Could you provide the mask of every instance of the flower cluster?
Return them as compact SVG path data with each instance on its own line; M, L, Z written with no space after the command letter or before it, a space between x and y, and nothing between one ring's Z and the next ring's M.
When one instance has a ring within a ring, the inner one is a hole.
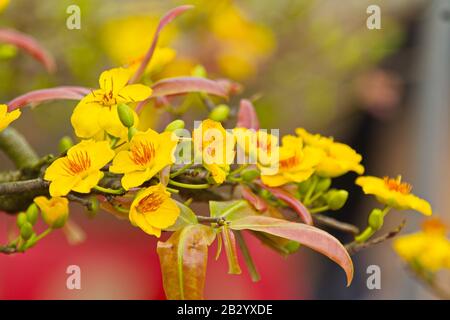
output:
M59 157L49 156L26 169L35 175L31 181L10 185L0 184L0 189L11 194L20 194L22 185L31 186L34 197L19 204L17 224L21 234L1 250L8 252L22 252L32 247L52 230L63 227L69 219L69 200L84 204L90 213L95 213L99 207L119 217L124 217L147 234L160 237L163 232L173 232L167 241L158 243L157 249L163 273L163 281L168 298L201 298L206 268L207 247L214 241L218 242L218 256L223 245L231 273L242 273L237 256L236 241L245 255L245 262L253 279L260 279L240 231L249 230L270 248L284 255L295 253L302 245L322 253L343 268L349 285L353 276L353 264L347 249L368 244L370 240L383 226L385 217L392 209L417 211L428 216L432 214L431 204L411 193L412 187L398 178L364 176L363 158L351 147L332 138L310 133L303 128L296 128L295 134L278 137L278 130L267 131L260 128L255 109L249 100L241 100L239 106L227 105L222 99L237 93L236 86L232 81L207 79L206 71L201 65L191 71L201 76L164 78L154 83L150 81L151 71L170 64L171 59L163 59L163 52L156 45L158 32L147 54L134 63L104 71L99 78L99 89L64 87L45 90L45 98L36 92L7 106L0 104L0 132L20 116L19 108L30 102L30 96L40 103L49 97L53 99L67 98L79 100L72 113L71 122L78 141L75 145L68 136L61 140ZM431 270L449 267L449 244L441 229L426 227L422 233L397 239L394 246L397 252L408 262L413 261ZM358 227L336 221L319 213L343 209L349 195L348 190L333 188L333 179L347 174L357 175L356 182L365 194L372 195L384 206L370 211L367 227L361 232ZM172 120L162 131L139 124L147 120L144 110L155 106L171 115ZM189 108L192 96L198 97L195 101L208 109L209 117L198 122L189 130L185 129L184 114ZM317 222L353 234L354 240L345 247L333 236L313 225ZM196 215L191 206L192 202L206 202L209 206L209 214ZM184 6L173 10L161 21L157 33L170 19L190 8ZM48 228L39 235L35 229L39 213ZM258 34L258 30L237 19L247 35ZM214 28L222 37L229 34L219 22ZM233 17L238 13L225 11L225 17ZM287 211L297 214L294 219ZM196 282L195 288L186 286Z

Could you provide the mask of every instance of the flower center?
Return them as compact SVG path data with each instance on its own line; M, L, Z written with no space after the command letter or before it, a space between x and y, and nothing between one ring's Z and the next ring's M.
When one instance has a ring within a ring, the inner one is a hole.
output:
M117 99L114 97L112 89L111 91L107 92L104 93L102 97L102 103L105 105L112 105L117 104Z
M155 155L155 150L154 146L151 142L143 143L145 142L140 142L135 144L134 144L131 149L131 158L134 163L140 165L144 165L150 163L153 159Z
M87 152L83 151L78 151L68 157L67 168L68 172L72 174L78 174L83 172L90 168L91 164L91 160Z
M291 169L299 165L301 161L301 159L300 155L296 152L295 154L287 158L279 160L279 164L282 170L283 169Z
M138 212L142 213L143 214L147 214L155 211L158 210L164 201L164 197L162 194L156 193L151 193L139 201L139 203L136 208Z
M393 179L388 177L384 177L384 182L386 186L389 190L398 192L404 194L408 194L412 191L412 187L411 185L407 183L401 182L401 178L400 175L397 179Z

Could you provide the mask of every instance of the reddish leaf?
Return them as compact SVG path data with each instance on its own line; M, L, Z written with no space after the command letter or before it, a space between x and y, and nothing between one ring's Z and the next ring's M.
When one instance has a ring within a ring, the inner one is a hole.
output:
M130 83L134 83L138 81L144 72L147 66L150 62L156 48L160 33L163 28L175 18L187 10L191 9L195 6L189 5L184 5L175 8L167 12L161 19L156 30L151 44L149 49L146 54L141 64L136 72L130 80Z
M341 266L345 272L347 277L347 286L349 286L353 277L353 263L348 253L342 244L336 238L324 231L312 226L264 216L248 216L241 219L230 222L229 227L235 230L251 230L266 233L295 241L323 254Z
M32 91L22 95L14 99L8 103L9 111L19 108L23 107L30 104L35 105L45 102L53 100L80 100L91 91L88 88L71 86L60 86L62 87L57 87Z
M167 299L173 300L186 299L203 299L203 295L206 273L208 247L214 239L215 234L211 228L203 225L190 225L176 232L165 242L158 242L157 250L160 261L163 278L163 284Z
M238 260L236 246L236 242L234 234L231 230L230 231L226 225L222 227L222 237L227 258L228 264L228 273L231 274L241 274L241 269Z
M296 211L299 216L306 224L311 225L313 224L313 220L307 208L297 199L293 195L286 191L280 188L276 187L269 187L258 181L258 185L264 189L270 192L276 197L285 202L294 210Z
M50 74L56 70L56 65L54 59L35 39L30 36L14 30L8 29L0 29L0 42L11 44L19 48L24 50L42 64Z
M242 197L250 203L257 211L262 212L266 211L268 209L268 205L266 201L257 195L253 193L251 189L245 186L241 186L242 193Z
M243 99L242 99L240 103L240 106L237 117L238 118L237 122L236 127L240 127L257 130L259 129L259 121L255 110L253 105L249 100Z
M192 92L202 92L222 97L227 98L227 94L226 89L223 85L216 81L198 77L174 77L161 80L155 83L152 87L153 90L152 97L158 97L162 96L182 94Z

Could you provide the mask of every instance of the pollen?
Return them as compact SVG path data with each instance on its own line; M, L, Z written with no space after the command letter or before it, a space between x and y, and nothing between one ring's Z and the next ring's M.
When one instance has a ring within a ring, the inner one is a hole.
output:
M411 185L407 183L401 182L401 177L396 178L398 179L393 179L388 177L384 177L384 182L386 186L389 190L398 192L404 194L408 194L412 191L412 187Z
M91 160L87 152L83 151L78 151L67 158L68 160L66 165L69 172L73 174L77 174L81 173L85 171L91 167Z
M164 200L164 195L159 193L151 193L148 195L140 200L136 208L138 212L142 213L143 214L147 214L155 211L159 209L163 203L165 199Z
M154 159L155 155L155 149L154 145L150 142L144 143L145 142L140 142L135 144L134 144L131 149L131 158L134 163L140 165L145 165L149 163Z

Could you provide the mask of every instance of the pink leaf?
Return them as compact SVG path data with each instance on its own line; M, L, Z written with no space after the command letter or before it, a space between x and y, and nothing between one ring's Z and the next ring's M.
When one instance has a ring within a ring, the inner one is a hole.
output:
M347 286L349 286L353 278L353 263L348 253L345 248L336 238L324 231L312 226L264 216L248 216L230 222L229 227L235 230L250 230L267 233L276 236L296 241L326 256L335 262L345 271L347 279Z
M60 86L62 87L57 87L32 91L22 95L12 100L8 103L9 111L19 108L23 107L30 104L36 105L47 101L56 100L80 100L91 91L88 88L71 86Z
M297 199L293 195L286 191L280 188L276 187L269 187L258 181L258 185L262 188L270 192L276 197L285 202L294 210L296 211L299 216L306 224L311 225L313 224L313 220L307 208Z
M130 83L134 83L138 81L144 72L147 66L150 62L156 48L160 33L163 28L175 18L184 12L188 10L193 8L195 6L189 5L184 5L175 8L167 12L161 19L155 32L151 45L144 58L141 64L136 72L130 80Z
M162 96L182 94L192 92L202 92L222 97L227 98L227 93L223 85L216 81L198 77L175 77L161 80L155 83L152 87L153 90L152 97L158 97Z
M253 105L249 100L243 99L242 99L240 103L240 107L239 109L237 118L238 118L236 127L240 127L257 130L259 129L259 121L255 110Z
M268 205L264 199L253 193L251 189L245 186L242 186L241 191L242 189L242 197L250 203L257 211L262 212L266 211L268 209Z
M8 29L0 29L0 42L7 43L15 46L19 48L24 50L38 61L44 66L49 73L53 73L56 69L56 65L53 56L50 55L48 51L43 48L35 39L30 36L20 32L14 30Z

